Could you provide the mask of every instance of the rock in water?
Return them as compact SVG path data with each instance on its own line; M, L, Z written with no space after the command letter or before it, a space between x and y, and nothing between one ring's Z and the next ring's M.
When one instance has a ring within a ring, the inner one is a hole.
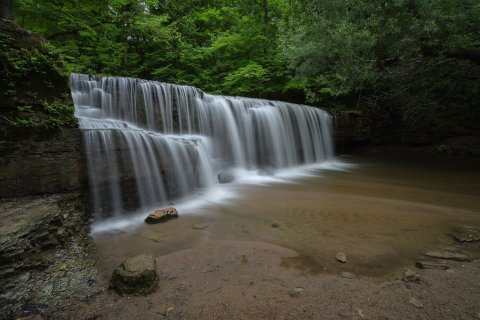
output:
M208 227L210 225L207 223L198 223L200 224L195 224L192 226L194 230L195 229L202 230Z
M464 261L468 261L472 260L468 256L461 254L451 252L447 251L430 251L425 253L425 255L431 257L436 258L449 260Z
M418 261L414 264L419 268L424 269L428 269L445 270L449 269L449 266L447 264L439 263L424 261Z
M223 170L219 172L218 171L217 178L219 183L223 184L232 182L235 178L235 173L231 170Z
M336 255L336 260L342 263L346 263L347 259L345 253L342 252L338 252Z
M158 275L155 257L151 254L144 253L140 255L133 257L127 259L114 270L110 281L111 287L121 294L146 294L155 291L158 283Z
M452 237L459 242L471 242L480 241L480 229L469 227L465 227L463 228L456 228L451 234Z
M355 275L349 272L342 272L341 275L342 278L347 279L354 279L355 277Z
M295 287L297 288L293 288L290 292L290 296L297 298L301 296L303 293L304 289L299 287Z
M145 220L145 222L150 224L161 223L165 222L173 218L178 218L178 212L175 208L171 207L168 207L168 208L156 210L149 215Z

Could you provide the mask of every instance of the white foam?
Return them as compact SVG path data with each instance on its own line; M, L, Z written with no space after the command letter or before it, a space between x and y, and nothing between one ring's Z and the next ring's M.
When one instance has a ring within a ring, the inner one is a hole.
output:
M267 176L259 175L257 170L253 171L249 171L240 169L234 170L235 179L232 183L224 184L217 184L204 192L191 196L173 204L173 205L179 212L180 216L191 215L196 215L200 212L205 212L204 207L226 204L231 200L240 197L241 186L256 185L271 185L283 183L296 183L300 179L318 177L322 175L324 171L347 171L356 166L355 164L345 162L341 160L336 159L321 163L276 171L273 176ZM107 233L113 233L131 231L137 229L142 226L147 215L160 207L150 207L132 213L126 216L116 217L96 222L92 225L91 234L95 236Z

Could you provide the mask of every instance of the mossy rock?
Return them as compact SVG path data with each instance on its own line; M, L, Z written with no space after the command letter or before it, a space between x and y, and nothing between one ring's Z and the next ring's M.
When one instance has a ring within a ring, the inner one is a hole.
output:
M152 293L157 288L158 282L158 275L155 257L151 254L144 253L137 256L128 258L119 265L113 272L110 284L112 288L121 294L145 294Z

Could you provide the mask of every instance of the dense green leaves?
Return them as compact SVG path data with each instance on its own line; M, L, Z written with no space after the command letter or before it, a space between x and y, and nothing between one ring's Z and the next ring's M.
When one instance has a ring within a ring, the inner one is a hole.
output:
M441 130L465 134L458 123L464 122L470 133L478 131L473 124L478 122L480 70L480 2L476 0L324 0L246 0L236 1L214 0L74 0L16 0L15 12L17 24L43 34L59 51L71 71L101 74L131 76L196 86L208 92L235 95L301 100L332 108L362 108L371 115L373 132L379 137L396 135L396 139L408 140L408 136L418 133L434 135ZM466 121L461 115L469 115Z

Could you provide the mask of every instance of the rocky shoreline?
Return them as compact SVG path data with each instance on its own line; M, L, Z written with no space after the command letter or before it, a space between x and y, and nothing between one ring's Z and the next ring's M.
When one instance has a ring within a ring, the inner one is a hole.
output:
M88 220L80 194L66 194L5 200L0 203L0 218L2 222L0 229L0 264L1 268L0 279L0 319L11 319L41 314L46 318L58 311L75 305L79 300L88 301L96 293L105 288L104 280L95 267L96 262L91 254L93 243L89 235Z

